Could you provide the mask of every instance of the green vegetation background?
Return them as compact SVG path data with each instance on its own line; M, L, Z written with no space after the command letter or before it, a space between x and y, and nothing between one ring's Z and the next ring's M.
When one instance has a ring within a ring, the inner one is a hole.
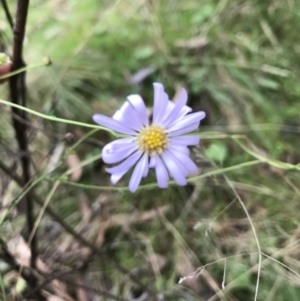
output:
M136 0L110 1L99 0L31 1L24 52L25 61L29 64L39 63L47 55L54 64L29 71L27 76L28 92L28 106L32 109L59 117L89 123L93 113L112 114L130 93L140 93L150 107L152 102L152 81L162 82L171 97L182 85L189 91L189 104L196 110L206 110L207 116L200 129L203 136L200 147L192 153L202 173L209 171L212 163L220 169L253 160L251 154L240 147L231 139L214 132L232 135L245 135L248 148L264 158L295 164L300 163L300 46L299 42L300 22L300 2L296 0L222 0L180 1ZM104 199L111 215L140 213L165 205L169 206L165 219L158 218L141 223L112 227L107 231L104 246L112 257L130 270L146 265L148 254L160 254L167 262L163 269L157 273L147 271L141 276L144 283L165 295L167 300L254 300L258 260L257 247L249 222L226 178L221 175L197 181L185 188L171 187L167 190L142 190L135 193L87 190L61 185L49 204L75 227L80 219L78 195L83 193L91 206L100 198ZM246 206L255 226L262 251L290 267L294 272L264 257L257 300L299 300L300 290L299 263L299 212L300 206L299 171L288 171L266 164L259 164L226 174ZM46 121L40 123L38 118L30 116L32 122L44 129L32 140L31 149L38 169L47 166L42 160L69 131L80 138L88 131L83 128ZM90 273L95 284L109 282L110 291L119 296L126 296L128 287L123 275L96 259ZM206 268L207 274L198 277L198 295L176 283L183 275L182 266L192 266L187 271L231 255L226 262L224 295L213 296L216 292L211 281L221 290L224 272L224 259ZM75 151L81 161L99 154L102 145L112 139L109 135L98 132L86 143L82 143ZM108 175L104 173L103 165L97 161L85 167L80 183L110 187ZM2 111L0 131L2 146L14 149L15 144L9 118ZM1 40L9 46L12 34L0 10ZM1 227L8 239L20 230L19 219ZM37 191L47 194L51 188L51 183L42 183ZM2 154L5 159L12 163L14 158L6 148ZM91 238L98 229L93 222L89 234ZM68 167L63 163L56 175L62 174ZM46 248L46 242L41 241L41 254ZM0 97L7 100L4 86ZM140 72L149 72L144 80ZM139 295L141 291L135 290L133 294Z

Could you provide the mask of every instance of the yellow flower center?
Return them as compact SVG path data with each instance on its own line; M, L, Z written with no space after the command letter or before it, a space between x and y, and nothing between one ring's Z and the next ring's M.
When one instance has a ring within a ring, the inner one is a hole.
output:
M160 127L156 125L151 125L151 126L144 128L139 134L137 139L139 147L140 150L149 154L152 155L161 153L166 149L168 141L167 136L164 130Z

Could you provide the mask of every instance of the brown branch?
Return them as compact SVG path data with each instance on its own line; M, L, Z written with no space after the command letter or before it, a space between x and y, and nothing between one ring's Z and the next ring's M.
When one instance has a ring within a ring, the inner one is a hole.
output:
M22 55L23 48L23 44L27 14L28 6L28 0L18 0L17 9L16 19L16 23L14 29L13 51L12 62L12 71L14 71L25 66ZM20 119L27 120L26 116L23 111L16 108L12 108L12 121L20 151L26 154L28 149L26 133L27 131L27 125L20 122ZM25 73L21 73L10 77L9 85L11 101L16 104L25 105L25 94L26 94L24 82ZM24 155L21 160L22 162L23 174L24 182L26 183L30 181L29 166L29 160L28 155ZM25 211L26 202L21 202L19 206L23 207L21 211ZM16 118L18 115L20 118Z
M25 33L26 24L29 4L29 0L18 0L17 3L16 20L14 28L12 63L12 71L14 71L25 66L23 59L23 44ZM12 121L20 151L25 154L21 158L23 177L23 183L27 184L31 181L30 172L30 160L28 155L27 126L20 122L19 118L14 118L15 115L20 117L25 120L28 120L25 112L13 107L12 110L13 114ZM11 101L16 104L26 106L26 95L25 74L25 73L18 74L11 77L9 82ZM19 203L19 212L26 212L28 232L31 233L34 226L33 202L28 195ZM31 243L31 265L34 269L37 255L37 244L36 239L34 236Z

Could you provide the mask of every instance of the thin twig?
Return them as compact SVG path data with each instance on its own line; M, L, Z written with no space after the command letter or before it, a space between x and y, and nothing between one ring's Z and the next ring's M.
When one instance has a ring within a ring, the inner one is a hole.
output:
M7 20L10 25L10 26L13 31L14 25L14 24L12 16L9 10L9 8L7 4L6 0L1 0L2 5L6 16Z
M25 36L25 28L27 16L28 4L29 0L18 0L17 7L16 19L16 23L14 29L13 53L12 60L12 72L20 68L24 67L23 57L22 57L24 34ZM29 159L27 154L28 146L26 134L27 128L26 124L21 123L20 119L27 121L25 111L22 111L15 107L12 107L12 121L20 151L24 153L21 159L23 171L23 176L25 184L30 180L29 167ZM10 89L11 103L19 105L25 106L25 94L26 92L23 85L22 84L24 79L25 73L17 74L10 77L9 85ZM23 210L26 204L27 203L22 202ZM21 86L23 86L23 89L21 91ZM16 118L17 115L21 118Z
M17 3L16 20L13 32L14 32L12 63L12 72L25 66L23 59L23 44L27 19L29 3L29 0L18 0ZM20 117L24 120L27 121L26 111L21 111L16 108L12 108L13 116L12 121L20 151L26 154L21 158L23 177L23 183L25 184L29 183L31 179L30 174L30 160L28 154L27 125L20 123L20 119L14 118L14 114ZM9 85L10 89L11 102L26 107L26 97L25 72L10 77ZM26 212L28 232L31 233L34 226L33 202L28 195L19 203L19 208L20 212ZM31 245L31 267L35 267L37 255L37 242L35 237L33 237Z
M257 246L258 254L258 264L257 279L255 291L254 301L256 301L257 300L259 287L260 281L260 277L262 265L262 254L260 245L259 241L254 224L253 223L250 215L244 203L234 187L229 179L225 174L224 177L226 181L232 190L243 209L246 215L252 230Z

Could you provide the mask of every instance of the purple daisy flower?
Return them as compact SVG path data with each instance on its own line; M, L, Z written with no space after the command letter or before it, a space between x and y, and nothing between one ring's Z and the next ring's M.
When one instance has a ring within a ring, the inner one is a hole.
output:
M182 186L188 184L186 179L188 175L197 173L197 167L194 162L190 159L188 146L197 145L200 139L199 135L189 136L182 136L199 128L200 121L205 117L205 112L198 112L190 114L191 110L186 104L187 98L187 92L183 89L176 104L169 100L168 96L164 91L163 85L159 83L154 83L154 96L153 119L150 124L145 104L140 95L131 95L127 97L127 100L119 110L110 118L104 115L96 114L93 116L93 120L100 125L113 130L118 133L128 135L127 137L116 140L108 144L103 148L102 155L103 161L108 164L119 164L106 170L111 176L111 182L115 184L136 164L129 182L129 190L134 193L140 184L142 177L147 177L150 167L155 169L157 181L160 188L167 188L169 177L174 178L178 185Z

